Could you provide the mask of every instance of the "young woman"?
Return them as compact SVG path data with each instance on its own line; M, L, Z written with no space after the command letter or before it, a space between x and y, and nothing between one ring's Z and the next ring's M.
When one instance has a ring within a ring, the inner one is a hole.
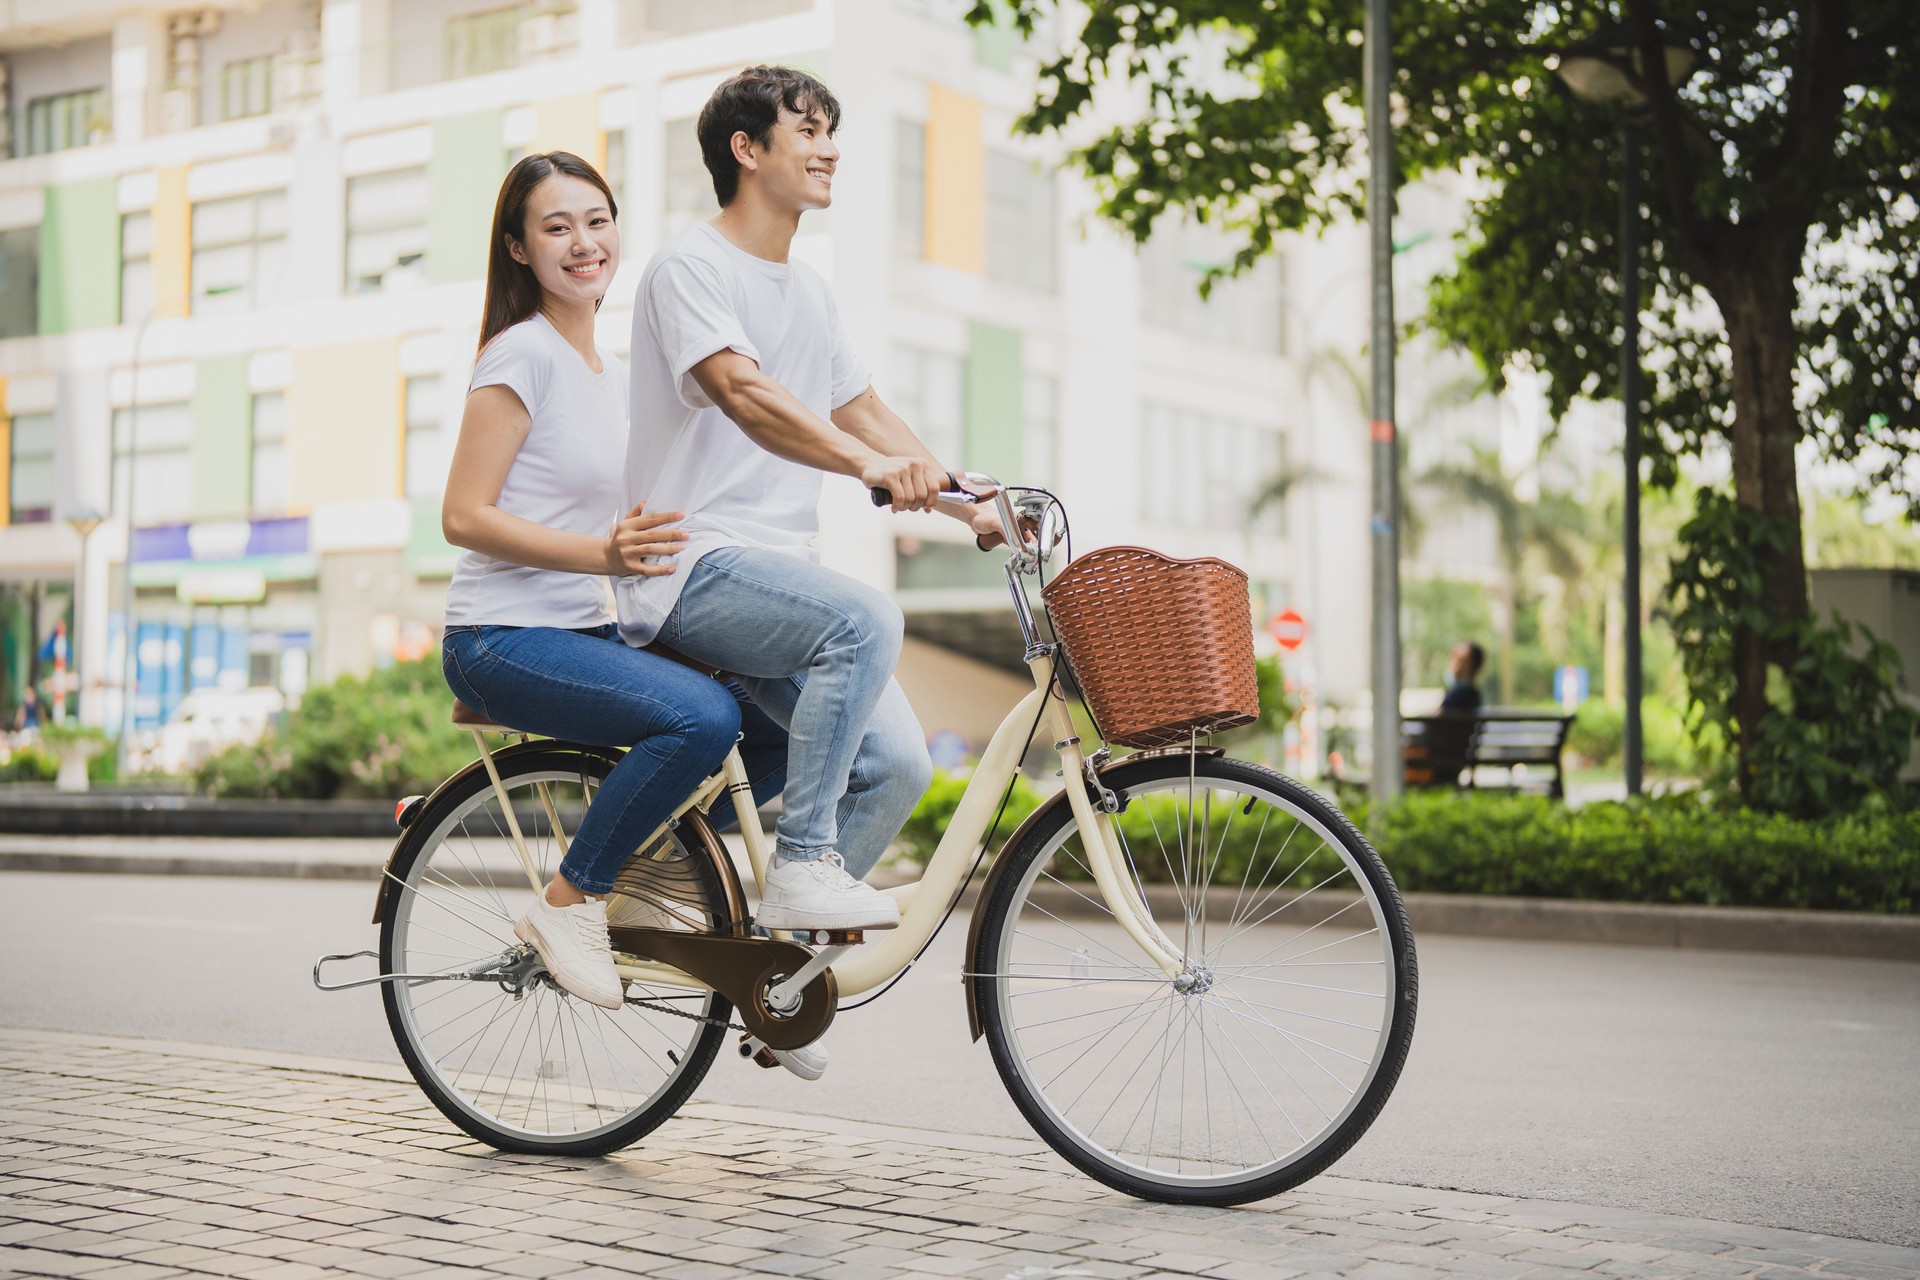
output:
M594 344L594 317L621 258L615 200L595 168L569 152L530 155L513 166L499 193L493 223L480 346L445 494L442 522L447 539L463 549L448 594L442 668L457 697L498 724L570 740L629 748L590 806L556 875L516 927L563 989L598 1006L620 1008L624 999L609 947L604 899L620 866L697 783L717 767L742 728L742 707L728 687L673 661L627 646L615 632L608 575L668 575L684 542L676 512L619 511L628 432L626 367ZM763 757L751 770L777 790L778 729L749 709Z

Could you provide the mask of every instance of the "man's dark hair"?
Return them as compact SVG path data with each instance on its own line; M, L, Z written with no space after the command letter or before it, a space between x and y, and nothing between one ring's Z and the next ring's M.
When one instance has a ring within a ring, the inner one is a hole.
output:
M830 135L838 130L842 107L828 88L808 73L787 67L753 66L731 77L715 90L698 116L697 133L705 164L711 175L716 197L722 208L730 204L737 193L741 165L732 153L732 137L744 131L756 146L769 146L782 109L801 117L816 111L825 118Z
M1478 643L1468 641L1466 645L1470 667L1469 677L1477 677L1484 668L1486 656L1485 651Z

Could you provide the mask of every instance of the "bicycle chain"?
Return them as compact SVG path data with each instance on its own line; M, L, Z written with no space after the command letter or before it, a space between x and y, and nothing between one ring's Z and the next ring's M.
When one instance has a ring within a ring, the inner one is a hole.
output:
M714 1018L696 1014L655 1002L627 997L624 1003L628 1005L663 1012L676 1016L710 1025L722 1026L730 1030L749 1032L748 1028L740 1024L731 1022L725 1019Z

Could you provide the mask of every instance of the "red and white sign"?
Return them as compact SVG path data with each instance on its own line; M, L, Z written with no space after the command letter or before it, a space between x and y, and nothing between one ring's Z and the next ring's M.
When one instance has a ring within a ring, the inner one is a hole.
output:
M1298 649L1304 641L1308 632L1307 624L1303 616L1294 609L1288 608L1277 613L1269 619L1267 626L1270 635L1281 648L1290 651Z

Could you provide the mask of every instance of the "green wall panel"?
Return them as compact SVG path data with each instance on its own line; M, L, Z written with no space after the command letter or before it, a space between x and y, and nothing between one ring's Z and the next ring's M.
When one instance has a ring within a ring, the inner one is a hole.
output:
M973 27L976 63L1002 73L1011 71L1015 52L1019 44L1019 37L1005 4L996 0L990 6L992 13L992 22Z
M981 471L1009 481L1019 480L1024 422L1022 340L1018 331L974 321L970 325L969 354L966 365L965 408L966 468Z
M116 325L119 319L120 237L116 178L110 177L45 188L40 241L39 332L56 333Z
M247 381L247 356L241 355L199 360L196 365L191 453L192 482L191 510L195 519L242 517L249 511L251 472L251 401Z
M419 577L450 577L460 552L445 540L442 530L442 511L439 502L417 500L413 503L411 539L403 555L409 571Z
M434 122L433 149L428 165L430 198L428 272L434 283L484 278L488 253L492 214L500 183L508 168L508 152L501 143L502 113L487 111Z

